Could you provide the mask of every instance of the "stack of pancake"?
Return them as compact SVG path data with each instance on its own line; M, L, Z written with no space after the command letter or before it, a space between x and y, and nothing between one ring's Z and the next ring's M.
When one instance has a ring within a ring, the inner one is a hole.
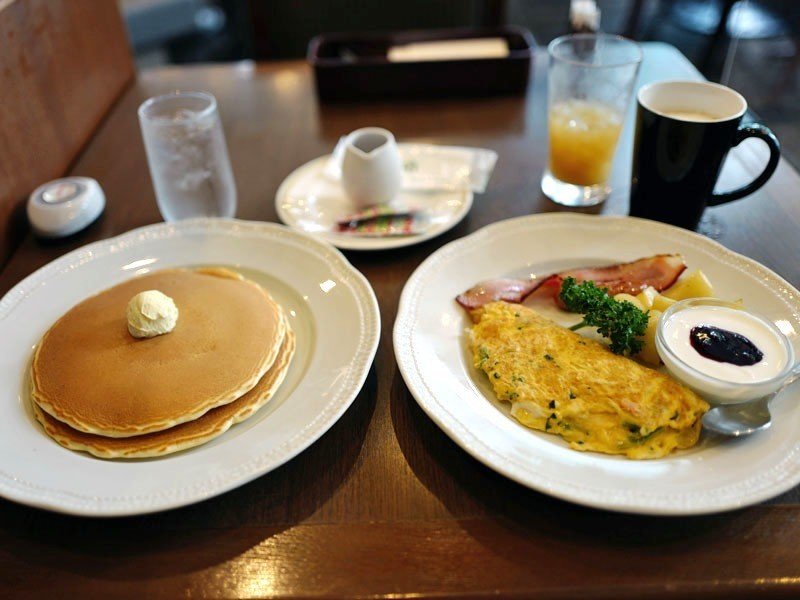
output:
M162 270L127 281L80 302L57 321L44 336L35 353L31 370L31 394L34 414L51 437L66 448L85 451L102 458L135 458L160 456L202 444L224 433L232 425L248 418L269 401L283 380L295 351L295 338L284 311L262 287L227 269ZM180 311L176 327L169 333L146 339L136 339L127 330L126 305L133 296L147 290L158 290L172 298Z

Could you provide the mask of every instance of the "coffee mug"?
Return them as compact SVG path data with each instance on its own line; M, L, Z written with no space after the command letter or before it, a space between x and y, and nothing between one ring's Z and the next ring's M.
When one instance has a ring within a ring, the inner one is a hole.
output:
M706 206L715 206L747 196L763 186L774 172L780 157L780 144L770 129L757 123L741 123L748 103L739 93L725 86L708 82L678 81L662 81L643 86L637 94L638 104L634 147L630 210L631 215L660 221L695 230ZM770 152L768 163L760 175L743 187L724 193L712 193L728 150L750 137L760 138L768 145Z

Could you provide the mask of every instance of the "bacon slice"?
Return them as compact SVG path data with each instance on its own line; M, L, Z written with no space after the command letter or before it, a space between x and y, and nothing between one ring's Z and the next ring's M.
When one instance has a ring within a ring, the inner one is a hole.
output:
M553 297L558 303L558 297L563 281L566 277L572 277L579 281L593 280L598 286L606 289L611 296L621 293L637 294L649 286L661 291L671 286L685 270L686 266L682 256L677 254L662 254L630 262L602 267L590 267L573 269L554 274L542 279L523 280L507 279L500 279L483 282L461 294L456 299L461 306L469 310L478 308L492 301L503 300L514 303L521 303L530 295L535 292L538 297Z
M610 296L625 292L634 296L648 287L654 287L658 292L666 289L674 283L686 268L683 256L676 254L662 254L626 263L601 267L572 269L551 276L542 283L542 294L545 290L556 297L560 291L563 280L568 277L574 277L578 282L591 280L598 286L606 289Z
M526 280L508 279L497 279L479 283L457 297L456 301L467 310L475 309L494 301L502 300L513 303L520 303L541 284L543 280L533 279Z

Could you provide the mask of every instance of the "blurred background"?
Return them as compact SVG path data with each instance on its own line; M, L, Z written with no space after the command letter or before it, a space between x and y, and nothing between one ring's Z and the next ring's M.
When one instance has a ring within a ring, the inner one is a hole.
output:
M119 0L139 69L173 63L228 61L249 59L270 60L304 58L309 40L319 33L341 31L375 31L512 24L528 28L541 46L569 30L569 0L405 0L399 3L385 0ZM601 16L601 30L641 40L665 41L679 48L708 79L734 87L748 99L751 109L775 131L782 143L787 160L800 167L800 113L797 109L800 84L800 0L598 0Z

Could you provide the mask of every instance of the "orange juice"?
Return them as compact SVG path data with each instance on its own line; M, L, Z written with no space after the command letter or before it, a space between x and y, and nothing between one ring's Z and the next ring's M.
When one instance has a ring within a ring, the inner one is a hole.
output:
M607 182L609 176L612 162L623 119L611 108L602 104L581 100L568 100L557 103L549 109L549 170L558 180L572 184L586 186Z

